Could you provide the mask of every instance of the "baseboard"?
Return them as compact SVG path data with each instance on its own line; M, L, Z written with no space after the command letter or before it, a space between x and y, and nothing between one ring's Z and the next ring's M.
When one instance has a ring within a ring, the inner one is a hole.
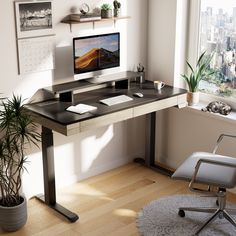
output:
M155 162L155 164L166 169L172 171L173 173L176 169L170 167L164 164L159 162Z

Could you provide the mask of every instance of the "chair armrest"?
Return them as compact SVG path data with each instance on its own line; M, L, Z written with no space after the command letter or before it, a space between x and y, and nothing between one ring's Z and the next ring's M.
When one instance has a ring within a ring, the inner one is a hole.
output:
M195 167L195 170L190 183L189 186L189 188L193 191L199 190L201 189L197 189L193 187L194 182L195 183L198 172L201 164L203 163L207 163L213 165L219 165L223 166L228 167L236 168L236 164L231 163L222 161L217 161L210 159L199 159Z
M215 154L218 148L220 143L223 139L225 137L236 138L236 136L234 135L225 134L221 134L217 140L217 142L213 150L213 154Z

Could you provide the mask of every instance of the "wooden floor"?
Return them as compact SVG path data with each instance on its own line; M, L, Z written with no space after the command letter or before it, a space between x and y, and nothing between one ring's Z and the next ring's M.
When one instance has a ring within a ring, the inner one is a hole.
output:
M138 164L130 164L75 184L62 190L57 194L58 202L69 209L79 214L80 219L74 223L70 223L34 198L28 201L28 220L26 226L19 231L14 233L7 233L0 232L0 235L35 236L107 236L132 236L139 235L136 226L136 220L137 214L143 206L153 200L163 197L176 194L188 193L187 183L170 179L169 177L164 176ZM229 201L236 202L236 196L230 193Z

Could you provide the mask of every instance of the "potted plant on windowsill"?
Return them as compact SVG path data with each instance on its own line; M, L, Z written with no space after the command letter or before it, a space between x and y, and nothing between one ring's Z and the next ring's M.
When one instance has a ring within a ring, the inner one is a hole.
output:
M6 231L15 231L22 227L26 223L27 217L27 206L25 197L21 195L22 175L23 171L26 170L25 163L26 165L26 148L31 143L37 145L37 143L40 139L40 135L37 131L37 127L34 123L32 117L24 108L22 97L13 95L12 99L1 99L0 116L0 133L1 137L0 142L0 191L1 195L0 200L0 227Z
M201 80L210 76L216 73L216 71L212 69L210 69L210 65L212 58L214 54L210 55L206 55L206 51L204 51L199 57L196 64L195 69L193 66L192 67L188 61L186 62L188 67L190 71L190 75L186 74L181 75L186 82L189 90L187 96L188 105L190 106L195 105L199 102L199 94L198 90L199 88L199 84Z
M112 18L112 9L110 4L104 3L101 7L101 18Z

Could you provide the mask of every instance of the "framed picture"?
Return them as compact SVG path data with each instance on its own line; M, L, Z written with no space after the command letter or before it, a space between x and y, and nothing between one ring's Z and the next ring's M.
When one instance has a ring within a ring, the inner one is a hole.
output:
M52 1L50 0L28 1L24 0L26 1L15 1L15 15L16 19L17 37L19 38L34 37L53 34L53 30L52 7Z

